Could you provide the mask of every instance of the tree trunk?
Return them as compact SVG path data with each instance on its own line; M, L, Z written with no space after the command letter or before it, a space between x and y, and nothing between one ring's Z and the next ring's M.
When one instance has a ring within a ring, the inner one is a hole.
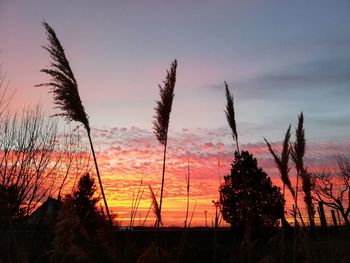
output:
M308 214L310 226L313 230L315 228L314 213L314 208L312 204L313 203L309 204L311 203L307 203L308 209Z
M345 222L345 225L348 227L350 227L350 222L349 221L348 214L347 214L342 210L337 210L340 211L341 214Z
M333 218L333 223L334 227L337 227L338 225L334 210L331 210L332 220Z
M324 210L323 203L324 202L319 201L318 203L319 207L319 211L320 219L321 227L325 229L327 228L327 223Z

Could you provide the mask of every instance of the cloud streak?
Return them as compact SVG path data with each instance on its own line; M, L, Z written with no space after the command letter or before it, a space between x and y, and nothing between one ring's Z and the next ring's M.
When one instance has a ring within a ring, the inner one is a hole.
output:
M312 95L318 96L317 93L337 95L349 95L348 83L350 82L350 56L335 57L320 59L313 59L302 62L287 65L282 68L272 72L271 71L263 72L259 74L239 80L232 81L228 84L235 88L238 96L244 99L278 99L287 99L286 95L298 96L301 94L308 94L311 92L317 92ZM222 83L212 86L215 89L222 91Z

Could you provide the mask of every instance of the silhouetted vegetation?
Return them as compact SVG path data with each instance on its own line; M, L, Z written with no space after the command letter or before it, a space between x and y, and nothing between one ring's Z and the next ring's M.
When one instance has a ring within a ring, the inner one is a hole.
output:
M304 122L303 111L299 116L298 125L296 129L296 137L295 141L292 146L291 151L291 156L295 164L297 172L297 177L296 196L295 201L296 199L296 208L298 208L297 203L298 181L299 176L302 180L302 189L304 193L304 201L306 205L309 218L310 226L314 228L315 224L314 217L315 211L312 200L312 189L313 187L311 179L311 175L304 166L304 157L306 150L306 143L304 126Z
M24 110L22 116L6 114L0 117L0 132L1 136L0 145L1 150L0 163L0 181L1 191L4 198L2 202L9 202L6 206L12 210L11 215L29 215L37 206L42 200L56 190L55 181L55 175L59 173L60 168L59 161L60 156L54 152L57 148L58 135L56 123L50 120L46 120L38 108ZM16 207L18 211L13 211Z
M316 195L318 200L323 204L332 209L334 209L340 213L346 225L350 227L349 217L350 211L350 161L346 158L342 157L338 159L338 167L326 169L312 173L313 178L315 187L314 186L313 191Z
M295 194L295 191L290 180L289 175L290 168L289 167L289 163L290 149L291 151L290 144L290 139L291 135L290 131L291 127L290 125L286 132L285 137L283 141L282 147L282 151L280 156L275 152L269 142L265 139L264 139L267 144L268 148L274 159L276 166L278 169L280 173L280 177L283 183L283 198L285 194L285 187L286 185L294 198Z
M97 205L99 198L95 196L96 186L92 177L87 173L80 178L77 188L72 195L66 195L63 206L60 210L54 227L53 248L51 252L51 258L53 262L78 262L83 261L104 262L112 262L117 259L117 252L112 236L111 228L109 223L109 219L104 217L103 212L98 210Z
M42 22L45 29L49 43L49 47L44 47L50 54L52 61L49 68L40 70L52 77L50 82L38 85L36 86L49 86L54 96L54 101L57 106L62 112L56 115L65 117L67 121L76 121L81 123L84 127L86 129L94 161L101 192L104 201L106 212L111 224L112 224L112 220L105 195L99 170L91 137L91 130L87 115L81 101L78 89L78 85L63 48L53 28L48 23Z
M237 128L234 106L233 96L229 91L227 83L225 81L226 108L225 112L227 121L232 133L232 137L236 144L237 150L235 153L235 158L232 164L231 174L224 177L225 182L219 187L221 211L224 220L230 224L232 228L237 229L258 227L273 227L277 226L278 220L282 218L284 214L283 210L284 200L280 193L279 188L273 186L271 180L263 170L257 165L257 161L249 152L245 151L240 152L239 148Z
M159 205L159 215L157 223L157 229L161 223L161 212L162 206L164 185L166 161L166 154L168 138L168 132L170 116L174 95L174 91L176 80L176 76L177 60L174 60L171 65L170 69L167 73L166 78L164 82L164 86L159 85L160 99L157 103L155 108L154 125L154 132L159 142L164 145L163 160L163 164L162 177L160 198Z
M295 197L295 191L290 180L289 175L290 168L289 167L289 163L290 149L291 151L290 144L290 139L291 135L290 130L291 130L291 126L290 125L286 132L283 142L281 155L278 155L273 149L269 142L264 138L264 139L267 144L269 150L274 159L276 166L277 167L279 171L280 177L283 183L283 198L285 201L285 187L287 186L293 197L294 199ZM286 222L284 217L284 223Z
M248 151L242 151L241 154L235 153L235 158L232 164L231 174L224 177L225 181L220 187L220 200L223 217L224 220L231 224L232 228L238 228L247 227L249 219L253 221L252 224L256 227L277 227L280 219L282 219L284 213L283 210L284 201L279 188L272 185L271 180L261 167L258 167L257 161Z
M225 85L226 105L226 111L225 109L226 117L227 121L232 132L232 137L236 144L237 149L238 153L240 152L238 140L237 126L236 123L234 105L234 100L233 96L230 91L226 82L225 81Z
M12 97L6 97L6 91L0 94L0 262L187 262L349 262L350 230L349 226L350 204L350 162L344 157L338 159L338 168L309 172L304 163L306 148L303 112L300 114L294 142L290 144L291 126L287 129L282 145L281 155L277 153L269 142L265 140L283 182L283 196L279 187L273 185L269 175L259 166L256 158L249 151L240 151L233 97L225 81L225 92L226 100L225 115L236 149L230 172L219 187L219 201L213 201L216 210L213 228L190 228L195 206L189 217L190 189L190 165L188 159L186 181L186 194L187 202L183 228L160 228L165 179L168 133L176 80L177 60L172 61L163 84L159 86L160 100L156 102L153 130L159 143L164 146L160 197L158 202L157 195L149 184L151 204L156 220L153 228L135 227L134 220L145 188L142 176L138 190L134 188L129 229L120 229L109 211L91 137L91 127L79 94L78 85L63 48L53 28L44 21L49 46L43 48L50 53L51 63L49 67L41 70L51 78L49 82L37 86L50 86L56 106L62 111L57 116L63 116L68 122L75 121L82 124L87 133L105 209L98 207L101 198L95 193L97 188L89 167L87 153L80 149L80 136L74 132L60 133L54 120L46 119L38 108L26 108L21 115L8 113L6 109ZM285 186L291 192L295 205L291 213L294 217L294 226L290 226L284 216ZM311 231L303 221L298 205L299 179L302 183L302 190L308 214ZM294 188L290 178L289 156L294 161L297 174ZM332 210L333 226L328 229L323 204ZM319 213L323 228L317 228L315 220L315 200L319 201ZM221 217L230 224L231 228L220 228ZM5 80L0 74L0 89ZM279 229L282 219L285 224L283 229ZM298 214L303 224L297 221Z
M87 229L91 228L91 224L92 226L96 220L96 216L98 213L97 209L97 205L99 198L94 196L96 190L96 186L93 178L87 173L81 177L78 183L77 189L73 193L73 203L78 215L81 222L85 225Z
M23 217L25 213L25 208L21 206L23 205L20 196L20 191L16 185L13 184L8 186L1 185L0 188L0 223L4 223L10 220L16 219L23 218Z

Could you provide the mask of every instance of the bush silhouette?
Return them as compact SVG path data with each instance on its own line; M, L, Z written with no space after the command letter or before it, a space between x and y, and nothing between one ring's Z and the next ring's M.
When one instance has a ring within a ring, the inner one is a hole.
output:
M81 177L79 181L77 190L73 194L73 202L74 206L82 224L86 226L90 226L90 224L96 224L97 219L98 211L96 206L100 198L94 196L96 190L96 186L93 178L87 173Z
M231 174L224 177L225 181L219 188L220 195L221 209L222 214L225 221L231 224L231 227L247 227L249 220L256 227L276 227L279 221L283 216L283 210L284 200L280 192L280 188L273 186L271 180L265 172L258 166L257 161L248 151L242 151L241 154L235 151L235 158L232 164Z
M0 186L0 221L14 219L23 217L24 213L24 210L22 206L23 205L20 196L20 192L19 188L15 185L10 185L6 187L4 186Z

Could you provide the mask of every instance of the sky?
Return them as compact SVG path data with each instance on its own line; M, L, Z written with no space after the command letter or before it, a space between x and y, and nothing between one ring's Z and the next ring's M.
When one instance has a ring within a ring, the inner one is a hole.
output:
M47 88L34 86L49 80L40 70L49 64L49 56L41 46L48 44L42 24L43 19L54 28L65 50L78 83L80 95L90 120L110 198L115 210L122 211L120 218L127 218L132 190L138 183L143 172L146 181L158 189L161 173L161 148L152 132L152 119L155 103L159 96L158 86L163 80L172 60L178 59L178 68L174 102L170 120L168 170L165 189L169 202L165 207L169 213L168 224L178 224L183 221L184 179L189 155L193 182L193 205L198 202L193 221L203 225L203 211L213 212L212 200L217 199L219 182L229 170L234 148L224 113L225 102L224 85L225 80L234 95L237 124L241 147L255 153L259 162L279 184L277 172L263 142L263 136L273 143L279 144L289 124L295 127L299 112L304 111L306 133L308 144L308 167L334 160L335 155L346 154L350 140L350 109L348 102L350 95L350 15L350 0L280 1L276 0L256 1L181 1L108 1L72 0L50 1L0 0L0 69L8 84L9 91L15 95L10 110L19 110L25 105L40 104L48 116L57 113Z

